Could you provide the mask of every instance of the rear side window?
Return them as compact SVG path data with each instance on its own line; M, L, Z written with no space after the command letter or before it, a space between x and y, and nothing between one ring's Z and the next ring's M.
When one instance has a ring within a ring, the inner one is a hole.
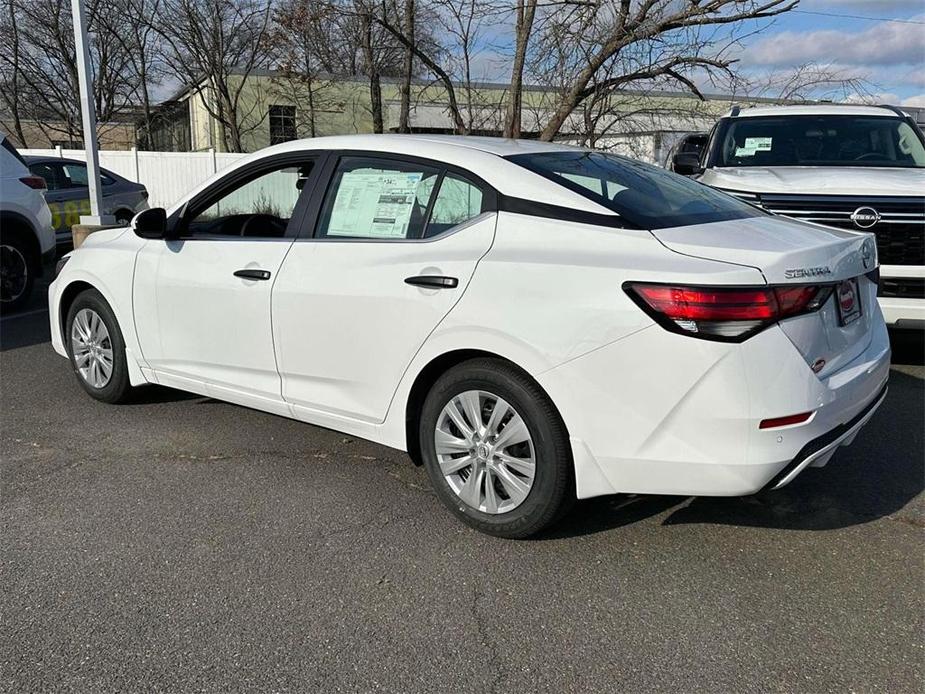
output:
M438 192L433 205L426 229L425 237L431 237L436 236L481 214L483 196L481 190L472 183L460 177L448 173L441 179Z
M356 157L344 157L339 162L326 197L319 226L319 236L327 237L393 240L421 238L424 231L428 207L440 173L439 169L395 161Z
M66 163L62 165L65 177L69 183L69 187L88 187L88 177L86 165L79 164Z
M765 214L756 208L707 186L648 164L609 154L576 150L511 156L510 160L614 211L631 224L640 228L652 229L691 225L747 218Z

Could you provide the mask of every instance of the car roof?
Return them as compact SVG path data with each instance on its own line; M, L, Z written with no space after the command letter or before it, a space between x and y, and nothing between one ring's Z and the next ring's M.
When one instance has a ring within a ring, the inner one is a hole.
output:
M816 104L812 105L791 105L765 106L744 108L737 112L735 108L725 114L725 117L747 118L752 117L838 115L876 117L898 117L897 112L886 106L878 106L847 104Z
M301 150L306 148L313 149L350 149L384 151L390 151L394 146L404 149L413 142L415 148L423 157L445 155L447 149L472 150L502 156L541 152L549 152L579 149L571 145L539 141L477 136L414 134L359 134L327 136L290 141L278 146L283 149Z
M81 160L71 158L59 157L51 155L28 155L23 157L29 164L50 162L54 163L77 164L85 165L85 162Z
M512 162L504 162L499 158L520 154L563 151L584 151L571 145L538 141L468 136L449 136L414 134L365 134L328 136L289 141L261 149L220 170L212 179L206 181L170 208L171 212L219 178L256 161L282 154L318 151L366 152L407 157L417 157L458 166L478 176L501 193L522 198L541 199L548 203L603 214L614 214L611 210Z

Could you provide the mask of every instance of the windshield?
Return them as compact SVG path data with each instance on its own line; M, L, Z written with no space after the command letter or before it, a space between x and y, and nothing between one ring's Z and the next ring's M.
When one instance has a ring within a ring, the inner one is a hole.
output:
M758 216L765 214L756 208L709 187L660 168L622 157L603 153L576 150L510 156L510 160L613 210L635 227L652 229L699 224Z
M718 135L719 149L714 153L713 166L728 167L822 166L856 167L925 167L925 148L918 134L908 122L899 118L826 115L813 116L748 117L722 121Z

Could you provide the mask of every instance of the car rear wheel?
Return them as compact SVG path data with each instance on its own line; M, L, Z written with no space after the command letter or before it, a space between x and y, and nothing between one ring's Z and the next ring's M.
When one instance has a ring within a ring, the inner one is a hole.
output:
M507 538L526 538L551 525L567 510L574 498L573 470L567 434L564 425L549 398L529 376L512 365L496 359L477 359L459 364L439 378L426 397L421 417L419 435L425 466L439 497L450 510L467 524L483 532Z
M89 288L77 296L69 309L65 325L65 336L69 356L79 383L94 398L107 403L123 402L132 390L129 380L124 341L115 316L110 306L98 291Z
M19 234L7 233L0 237L0 309L5 313L20 309L29 299L34 285L35 273L38 263L29 246Z

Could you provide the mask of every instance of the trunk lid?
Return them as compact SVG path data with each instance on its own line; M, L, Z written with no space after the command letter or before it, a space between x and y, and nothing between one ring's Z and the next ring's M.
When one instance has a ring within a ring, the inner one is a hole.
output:
M876 267L876 254L873 235L836 229L778 217L763 216L701 225L652 230L653 235L668 248L680 254L757 268L770 285L834 285L834 291L821 309L813 313L782 320L779 325L817 375L824 377L838 370L866 349L870 342L872 321L880 314L876 301L876 284L865 275ZM860 301L860 316L854 317L851 308L852 293L855 302Z
M761 271L769 284L795 284L830 283L861 275L874 269L873 234L842 230L779 217L761 216L693 226L658 229L651 231L665 246L679 253L705 259L716 260L753 267ZM863 252L867 238L867 268Z

